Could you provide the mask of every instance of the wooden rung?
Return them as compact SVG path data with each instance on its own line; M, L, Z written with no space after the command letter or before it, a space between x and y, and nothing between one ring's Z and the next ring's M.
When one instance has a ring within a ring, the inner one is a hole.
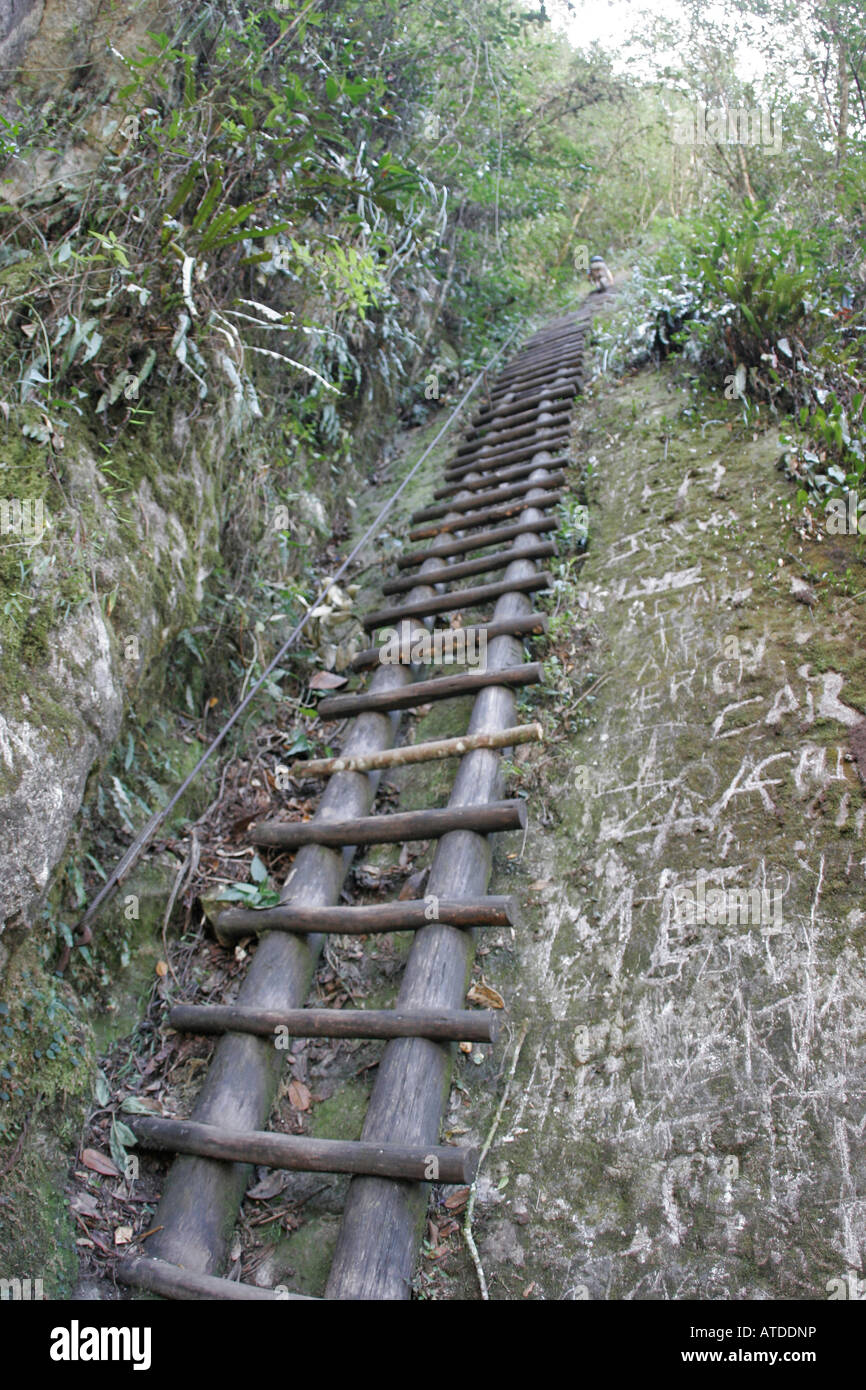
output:
M414 682L409 686L387 691L367 692L330 697L320 702L316 710L322 719L334 719L353 716L366 711L385 712L417 707L432 701L458 697L487 687L502 686L513 688L539 683L542 678L543 669L540 663L523 663L519 665L489 670L481 669Z
M417 617L461 610L481 605L506 593L527 593L546 588L553 584L552 576L547 572L538 572L532 575L516 579L507 579L484 585L435 594L430 597L404 603L400 605L374 610L363 618L363 627L368 630L391 625L411 616Z
M586 323L574 316L560 324L540 331L524 343L512 361L517 359L525 354L550 349L551 345L567 342L574 338L584 338L586 333Z
M518 399L523 394L539 391L543 392L552 389L553 384L565 384L563 383L551 383L552 372L547 371L522 374L492 387L490 394L490 402L494 406L506 399ZM564 381L577 387L582 379L579 370L575 369Z
M478 412L471 422L474 428L484 427L489 421L526 410L544 400L555 400L575 397L578 392L578 384L572 380L547 389L543 388L527 398L508 402L501 402Z
M579 367L582 355L581 350L582 340L576 338L561 345L554 345L514 359L498 376L496 384L500 385L527 374L544 371L549 375L553 375L562 368Z
M388 594L407 591L420 583L433 585L505 568L515 560L521 559L532 560L547 558L558 553L555 541L533 543L521 549L509 548L505 550L435 570L426 571L423 575L399 577L383 585L383 594Z
M177 1004L172 1007L169 1017L170 1026L179 1031L201 1034L240 1032L273 1039L283 1034L290 1037L369 1039L384 1040L405 1037L422 1037L437 1041L495 1042L500 1028L500 1015L494 1010L412 1010L323 1009L265 1010L235 1005L203 1005Z
M465 442L457 451L458 457L463 451L467 452L481 443L498 441L504 442L505 436L518 430L522 432L525 427L533 428L541 426L544 422L539 421L539 411L537 407L530 407L513 413L478 429L473 426L469 428ZM568 414L572 408L571 402L566 402L553 405L545 413L555 417Z
M125 1117L143 1148L187 1154L229 1162L251 1163L282 1170L349 1173L417 1181L433 1180L448 1184L465 1184L473 1181L477 1165L477 1150L434 1145L422 1146L322 1139L257 1131L234 1131L221 1126L165 1117L136 1115Z
M458 630L464 634L467 642L478 634L484 633L488 641L503 635L527 636L545 634L548 628L548 620L547 615L539 613L530 614L479 625L470 625ZM351 669L360 670L381 664L382 646L373 646L362 651L352 660ZM408 665L412 664L412 640L401 638L401 664ZM434 629L431 636L435 641L437 632L442 632L445 640L454 629Z
M497 377L496 385L525 373L546 371L548 375L555 374L559 369L572 366L579 367L581 362L581 339L576 334L568 338L542 345L540 344L518 354L507 363Z
M213 921L215 933L222 944L229 944L241 937L267 930L294 932L357 935L386 933L394 931L419 930L434 923L465 929L476 927L497 927L514 925L516 918L515 900L509 896L490 896L473 899L443 899L432 895L428 898L394 903L353 906L309 907L298 905L280 905L262 908L231 907L215 915Z
M508 424L506 428L501 427L482 434L460 446L456 451L455 462L472 461L480 451L488 452L511 445L515 446L529 442L541 430L561 430L567 423L567 417L571 409L570 405L566 405L551 413L556 418L543 420L539 419L539 411L527 412L530 418L519 424Z
M434 490L434 499L441 499L455 496L462 491L480 491L498 482L503 485L519 479L527 478L540 466L545 468L545 464L539 465L531 461L500 469L495 460L479 460L477 467L471 471L479 476L467 476L452 483Z
M559 490L545 493L535 498L520 499L463 516L457 516L411 530L408 536L409 540L414 542L457 530L468 530L491 521L503 519L530 509L542 510L550 508L562 500L565 492Z
M467 497L456 497L416 511L411 518L412 523L435 519L454 512L468 512L485 505L492 504L523 496L534 488L547 489L560 486L566 482L566 474L562 471L546 471L543 477L534 481L530 478L508 486L502 486ZM542 464L537 467L543 470L546 465Z
M558 374L559 368L553 367L522 371L505 380L499 381L491 388L490 398L495 401L505 395L525 389L543 389L554 375ZM582 374L580 362L563 363L562 367L570 371L571 377L566 379L580 380Z
M164 1260L142 1256L126 1256L115 1267L116 1278L123 1284L141 1288L168 1298L179 1300L248 1301L321 1301L312 1297L280 1289L262 1288L250 1284L191 1271Z
M550 402L550 407L541 412L537 407L520 411L509 417L495 421L460 444L455 452L454 462L458 463L476 455L479 450L505 447L512 443L525 443L537 431L566 428L572 407L571 401ZM540 418L543 413L547 418Z
M530 444L511 447L505 450L493 452L470 461L463 461L450 465L445 471L445 480L449 483L483 467L496 468L534 458L539 452L557 449L568 444L570 439L569 430L559 430L548 433L538 433ZM539 463L539 467L547 465Z
M308 776L327 776L344 771L367 772L380 769L438 760L482 749L497 749L543 740L543 727L538 723L516 726L500 731L479 733L384 750L369 754L349 755L303 761L299 760L293 766L293 776L300 778Z
M516 798L487 804L438 808L373 816L330 822L316 818L306 822L263 821L249 827L250 840L257 845L296 848L306 844L321 844L332 847L409 842L439 838L449 833L462 830L485 834L516 829L525 829L527 821L526 802Z
M570 435L568 431L560 430L556 433L543 437L536 435L532 443L525 445L508 447L507 451L495 452L478 457L473 460L451 463L444 472L445 483L450 483L461 480L468 475L486 470L500 470L506 466L534 460L540 452L555 453L569 444ZM561 465L563 460L560 456L550 460L535 464L536 467L548 467L554 461Z
M398 568L403 569L419 565L429 559L443 558L480 549L513 539L522 534L536 534L552 531L558 527L555 518L542 518L530 520L492 529L488 531L440 543L425 550L406 553L397 559Z

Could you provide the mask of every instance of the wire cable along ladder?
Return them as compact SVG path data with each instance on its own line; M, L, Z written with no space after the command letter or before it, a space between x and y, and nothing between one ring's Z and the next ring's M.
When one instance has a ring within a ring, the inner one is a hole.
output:
M229 948L241 937L262 933L235 1002L224 1005L175 1003L168 1019L174 1029L219 1037L189 1118L130 1114L139 1149L173 1154L145 1252L118 1262L120 1281L173 1299L269 1300L306 1297L221 1277L252 1166L351 1174L325 1299L408 1299L415 1278L429 1182L471 1184L477 1168L477 1151L438 1142L455 1041L493 1043L498 1033L498 1014L463 1006L477 931L516 922L515 900L488 894L493 832L526 828L525 802L503 798L502 750L541 739L541 726L516 724L516 692L541 680L541 665L526 661L522 638L547 631L547 618L533 609L532 594L549 586L552 577L539 566L555 553L553 508L563 495L572 401L580 386L586 315L573 313L532 336L491 384L429 505L412 515L409 539L430 544L403 554L383 591L390 602L362 619L367 632L397 626L405 643L431 632L423 620L476 608L488 614L463 630L486 639L486 667L422 680L409 662L382 662L375 641L355 658L354 669L373 671L365 691L323 699L319 714L349 721L339 756L298 763L298 775L326 778L313 820L301 823L261 820L248 832L253 843L297 851L276 907L225 909L215 921L216 938ZM380 1038L385 1043L359 1141L330 1140L269 1132L267 1126L285 1055L274 1045L277 1029L299 1038ZM384 1010L303 1007L327 934L411 931L413 936L395 1006ZM343 883L358 846L437 840L424 899L360 906L339 905ZM389 764L442 758L459 759L447 805L422 811L371 814L379 779ZM468 693L475 697L465 736L396 748L402 711ZM477 575L499 577L464 587L447 587Z

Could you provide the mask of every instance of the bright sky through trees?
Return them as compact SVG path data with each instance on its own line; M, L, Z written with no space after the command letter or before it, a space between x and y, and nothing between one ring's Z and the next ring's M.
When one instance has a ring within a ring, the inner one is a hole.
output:
M617 69L636 71L648 78L668 62L674 63L679 55L676 48L655 51L651 60L643 56L635 62L635 55L622 51L635 34L646 31L651 20L660 19L675 22L687 22L686 8L679 0L571 0L549 0L545 7L550 15L554 28L565 32L574 47L585 48L596 41L609 52L620 52L614 64ZM763 57L757 50L739 41L738 68L742 77L747 79L759 76L765 67ZM731 7L713 0L704 6L707 22L724 29L731 21Z

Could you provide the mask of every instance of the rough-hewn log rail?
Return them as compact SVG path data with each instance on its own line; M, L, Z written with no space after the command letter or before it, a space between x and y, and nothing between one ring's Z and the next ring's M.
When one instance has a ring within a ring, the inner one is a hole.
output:
M358 655L354 669L374 668L368 692L323 700L323 716L352 715L339 759L316 760L329 780L309 823L260 822L251 832L257 843L280 843L297 852L276 909L229 909L216 920L220 938L230 943L253 930L264 931L237 998L231 1005L174 1004L171 1026L219 1036L204 1083L188 1118L130 1116L142 1144L174 1153L145 1254L126 1258L118 1270L119 1279L168 1297L264 1301L303 1296L219 1278L252 1164L353 1173L327 1288L326 1298L409 1298L433 1160L440 1181L470 1182L476 1155L438 1143L454 1041L493 1041L499 1024L495 1015L462 1007L477 926L515 921L513 902L486 896L491 866L491 832L525 824L525 807L502 801L502 741L541 727L515 724L515 687L535 677L523 659L522 636L546 630L546 617L532 611L530 594L550 581L535 564L553 549L535 538L557 527L547 512L560 497L551 450L566 444L569 402L579 387L584 324L571 317L536 335L492 386L436 496L453 499L435 526L409 532L413 541L445 533L443 541L401 557L397 566L414 574L389 585L390 593L407 593L403 605L367 615L368 630L396 614L403 646L400 662L383 662L375 645ZM384 1048L360 1141L343 1141L274 1134L264 1129L285 1054L273 1044L279 1030L294 1036L383 1039ZM394 748L402 709L441 694L477 691L467 733L457 742L462 756L447 806L430 811L371 816L380 766L391 758L410 761L425 745ZM387 1010L304 1009L303 1005L325 932L411 930L412 942L396 1006ZM357 844L382 843L415 836L438 841L424 900L357 907L337 906L343 880ZM485 671L413 684L412 634L425 632L418 619L496 599L490 618L468 630L488 636ZM504 568L503 581L443 594L432 586ZM444 565L453 556L476 554L505 541L514 542L509 551ZM484 507L485 489L496 483L509 504ZM312 775L316 763L296 764L296 775ZM504 526L482 527L513 516Z
M458 496L449 501L419 510L412 515L412 522L430 520L455 512L460 513L469 512L480 507L523 496L534 487L556 488L565 482L565 473L559 472L548 476L543 483L533 482L532 477L511 486L500 486L494 489L467 496Z
M505 896L481 896L464 898L440 898L399 901L395 903L352 906L309 907L302 905L280 905L258 908L231 907L214 917L214 926L218 937L226 942L255 932L276 931L367 935L366 934L419 929L433 919L464 929L477 926L492 927L512 926L515 921L516 906L512 898Z
M548 587L553 581L550 573L533 571L532 573L513 579L508 578L491 584L456 590L449 593L437 593L431 597L408 601L400 605L375 610L363 618L364 627L370 630L398 622L409 616L422 617L450 611L461 611L466 608L479 606L516 588L522 592L529 593Z
M166 1117L136 1115L129 1117L129 1125L142 1147L245 1164L254 1164L287 1170L341 1173L357 1173L419 1181L429 1178L432 1158L438 1181L455 1184L472 1182L478 1155L471 1149L432 1145L427 1146L320 1139L262 1131L233 1131L222 1126Z
M474 437L457 451L457 459L476 455L479 445L489 446L494 445L498 446L518 438L524 439L537 431L535 412L530 410L513 415L508 429L499 428L495 430L489 429ZM571 410L571 403L565 400L555 409L549 410L550 422L556 424L566 423ZM434 496L440 495L434 491Z
M496 462L503 465L512 464L531 459L541 449L553 449L568 444L568 432L560 426L556 429L551 429L536 437L534 441L523 445L511 446L508 450L497 455ZM446 471L445 477L449 482L455 478L464 476L493 461L492 451L481 455L476 459L453 466Z
M325 1297L337 1299L405 1299L410 1297L425 1206L425 1189L417 1185L391 1183L368 1176L351 1181ZM424 1040L400 1039L386 1044L361 1135L366 1140L384 1142L397 1135L423 1144L438 1135L451 1061L442 1047ZM431 924L414 936L397 1002L398 1009L431 1005L453 1009L461 1003L472 952L466 935L440 924ZM489 840L471 833L460 833L440 839L426 888L432 894L456 891L469 895L485 890L491 869ZM478 750L462 758L448 805L497 799L501 790L502 764L490 751ZM514 721L514 692L501 687L490 687L476 698L469 731L502 729ZM517 639L504 635L488 643L488 667L511 666L520 655ZM523 592L512 591L499 597L493 618L500 619L526 612L531 604ZM522 578L532 562L515 560L506 577Z
M480 490L491 487L491 479L495 478L504 483L516 478L528 477L535 467L531 461L503 469L495 468L495 460L491 460L494 466L490 469L485 469L479 462L480 475L466 480L460 480L448 486L435 489L433 495L435 499L452 497L460 492Z
M170 1025L178 1030L205 1034L231 1031L246 1032L274 1039L284 1029L287 1036L316 1038L385 1039L400 1037L425 1037L440 1041L465 1041L494 1042L499 1034L500 1021L496 1013L489 1010L418 1010L412 1011L339 1009L257 1010L234 1005L175 1005L170 1012Z
M456 579L480 573L485 573L507 567L520 554L512 549L511 549L445 567L437 571L430 571L428 577L431 584L451 582ZM536 542L522 552L524 558L535 559L547 558L557 553L555 542ZM383 586L383 593L388 594L406 591L413 586L415 580L410 576L403 576L387 582Z
M254 844L294 848L313 842L333 846L398 843L437 838L453 830L463 829L486 833L525 828L527 823L526 803L517 798L475 807L440 808L338 820L332 823L267 821L249 826L250 837Z
M342 718L365 710L374 709L380 712L416 707L431 701L452 698L470 693L491 683L486 668L417 682L407 691L369 692L332 697L320 702L318 709L320 717L328 719ZM496 671L496 683L513 687L523 686L540 682L544 670L540 663L524 663L512 668Z
M484 424L491 419L503 417L523 411L532 406L551 403L555 400L565 398L571 401L577 392L577 385L572 379L560 385L544 387L537 390L527 398L506 401L500 405L491 406L475 418L475 425Z
M522 499L462 515L456 513L428 526L414 529L408 533L411 541L424 539L460 529L467 530L490 521L498 520L522 513L527 509L527 502ZM564 493L560 490L542 493L540 488L537 496L533 498L533 510L549 509L562 500Z
M343 754L330 759L308 760L301 765L303 775L331 775L337 772L350 771L361 772L432 761L463 755L477 749L500 749L543 740L543 729L539 723L491 731L484 730L451 738L386 750L378 753L349 756ZM485 668L495 676L495 668ZM486 689L494 685L492 679Z
M557 523L554 518L542 517L532 521L524 521L440 543L423 551L418 551L401 556L397 560L398 568L409 568L422 563L428 559L439 559L496 544L509 540L528 533L542 533L557 529Z
M528 614L490 623L467 625L461 629L467 636L484 633L488 640L501 635L542 635L548 631L548 619L546 614L532 612ZM351 670L361 670L380 663L382 659L382 646L374 646L363 650L356 656L351 664ZM410 639L400 637L400 661L405 662L411 661L412 643Z

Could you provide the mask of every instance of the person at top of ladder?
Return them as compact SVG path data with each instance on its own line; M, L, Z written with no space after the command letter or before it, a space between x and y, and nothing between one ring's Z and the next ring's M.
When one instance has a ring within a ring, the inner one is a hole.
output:
M598 292L602 292L613 286L614 281L611 272L600 255L594 255L589 261L588 276Z

